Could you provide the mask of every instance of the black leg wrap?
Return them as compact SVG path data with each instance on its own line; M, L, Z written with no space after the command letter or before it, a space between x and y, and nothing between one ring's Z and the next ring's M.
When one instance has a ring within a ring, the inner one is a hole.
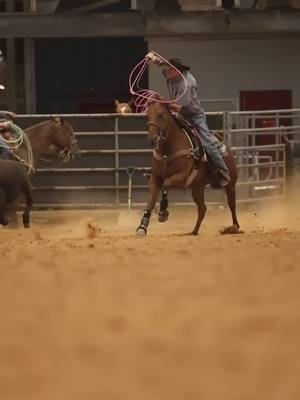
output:
M151 211L147 210L145 210L143 215L143 219L144 218L150 219L151 215Z
M160 203L160 211L163 211L167 209L168 208L168 204L167 191L165 188L162 192L162 197Z
M169 211L167 210L160 210L159 212L158 221L161 222L166 222L168 219L169 215Z
M30 226L30 217L28 212L24 212L23 217L23 224L24 228L29 228Z
M162 193L162 197L160 203L160 207L159 216L158 218L159 222L163 222L167 221L169 214L168 209L167 211L168 205L168 201L167 194L168 194L166 189L163 189Z
M137 229L137 232L143 230L145 233L146 235L147 231L147 228L150 222L151 212L146 210L143 215L143 217L139 226Z

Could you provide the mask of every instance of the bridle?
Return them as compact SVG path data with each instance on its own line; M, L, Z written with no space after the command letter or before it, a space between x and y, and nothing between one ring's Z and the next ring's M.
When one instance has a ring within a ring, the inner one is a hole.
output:
M74 138L71 142L70 147L66 147L58 152L58 159L62 160L64 163L68 163L75 158L75 155L73 151L72 152L72 147L78 143L77 139Z
M147 124L148 127L153 126L157 128L159 133L158 139L157 137L155 140L155 148L158 148L160 144L165 143L167 139L167 134L165 137L163 134L163 130L159 124L153 121L149 121Z
M170 162L179 157L185 156L190 157L195 157L194 149L192 144L190 140L191 147L189 149L185 149L179 150L176 152L170 155L161 154L159 151L159 145L167 141L168 137L167 132L167 128L164 130L161 127L157 122L153 121L149 121L147 124L149 128L149 126L154 126L158 129L159 133L159 136L155 138L155 147L153 151L153 157L160 162L164 162L165 165ZM166 132L166 135L163 134L164 131Z

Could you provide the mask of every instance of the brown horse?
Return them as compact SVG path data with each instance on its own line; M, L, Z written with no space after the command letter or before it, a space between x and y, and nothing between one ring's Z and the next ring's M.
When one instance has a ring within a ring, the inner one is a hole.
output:
M123 114L133 113L133 111L132 107L134 103L134 101L132 98L128 103L124 102L119 102L116 98L115 103L115 109L116 113Z
M213 177L209 169L208 163L204 161L197 163L192 155L192 148L191 143L188 137L178 125L175 119L164 104L157 102L152 102L149 106L147 113L149 138L151 142L155 147L153 152L151 176L150 177L150 199L145 210L140 224L137 230L137 235L145 235L150 221L151 213L162 189L162 196L160 207L159 220L162 222L166 220L168 216L167 205L168 207L167 190L170 187L184 188L191 187L193 199L197 206L198 210L198 216L196 224L191 234L197 235L202 221L206 212L204 193L206 185L212 182ZM231 180L225 187L229 206L232 216L233 225L226 228L223 233L239 233L239 225L236 214L236 200L235 187L237 179L237 170L233 154L228 150L224 160L228 168Z
M31 187L28 175L22 165L16 162L9 160L0 160L0 225L8 225L9 221L8 215L11 214L15 207L15 205L18 201L20 196L23 195L25 202L25 209L23 215L23 225L26 229L30 227L30 213L33 203Z
M57 116L58 117L52 117L51 120L44 121L26 129L25 132L29 140L31 146L33 158L33 168L36 169L40 159L51 147L57 153L58 157L66 161L68 161L79 154L79 147L74 135L73 127L61 117ZM28 163L28 153L25 142L16 152L20 157Z
M52 148L59 158L65 161L68 161L78 155L80 151L77 141L75 138L73 129L71 125L60 117L54 117L49 120L37 124L24 130L29 140L32 152L32 169L31 173L34 173L42 156ZM20 182L16 180L15 185L11 185L13 190L9 190L15 195L6 194L5 206L6 214L10 216L11 225L16 226L19 224L15 210L18 209L19 201L14 190ZM21 159L25 161L24 165L28 170L30 162L28 150L25 143L23 143L18 150L14 150L14 154ZM10 167L10 163L6 160L5 168L2 172L3 178L9 173L17 175L18 171ZM2 201L3 203L0 211L1 215L5 215L4 208L4 195ZM31 200L30 209L32 205L32 198Z

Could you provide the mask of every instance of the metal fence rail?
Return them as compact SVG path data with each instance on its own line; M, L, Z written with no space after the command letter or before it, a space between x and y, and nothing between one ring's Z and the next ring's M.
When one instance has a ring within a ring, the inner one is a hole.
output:
M152 151L147 141L146 118L144 114L67 114L62 116L72 124L81 149L81 157L66 165L56 160L50 164L42 162L33 181L35 196L35 202L38 207L86 207L127 205L128 201L133 204L143 204L147 201L148 193L148 182L145 173L149 172L149 168ZM239 170L239 179L237 187L238 201L242 202L257 201L269 196L285 196L285 146L279 141L283 128L253 128L241 126L233 126L233 119L244 117L245 113L229 112L214 112L206 114L210 129L223 132L225 140L231 145L234 152ZM18 117L17 123L24 128L50 118L50 115L24 115ZM170 198L173 203L182 204L192 202L189 191L185 192L175 190L170 193ZM225 199L224 192L208 189L206 195L207 202L213 204L223 203ZM274 136L275 142L269 145L255 145L255 139L262 134ZM300 119L299 124L288 128L290 133L296 131L300 126ZM134 173L130 179L128 172L128 166L134 167ZM290 117L293 110L285 111ZM132 194L128 196L128 188L132 190ZM261 113L255 111L255 117Z
M279 110L271 110L249 111L233 111L229 113L230 125L233 129L244 128L255 128L264 121L267 123L272 123L272 127L278 127L282 125L292 126L300 124L300 109L283 109Z

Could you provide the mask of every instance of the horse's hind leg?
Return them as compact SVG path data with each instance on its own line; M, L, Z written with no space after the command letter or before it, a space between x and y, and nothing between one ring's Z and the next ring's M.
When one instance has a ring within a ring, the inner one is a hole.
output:
M161 183L159 179L160 178L154 177L156 176L151 175L150 180L150 199L144 212L141 222L136 231L137 235L143 236L146 235L148 226L150 222L151 214L152 211L155 205L161 189Z
M232 217L232 226L227 227L221 232L224 234L232 234L239 233L239 227L240 227L237 219L236 210L236 199L235 182L230 182L229 184L225 186L225 189L227 197L228 205L230 209Z
M9 219L5 216L6 206L6 196L4 191L2 190L4 189L0 189L0 225L4 225L4 226L8 225L9 221Z
M196 224L192 232L192 235L198 235L198 234L202 221L204 218L206 212L206 208L204 195L205 185L198 183L197 185L196 181L192 186L192 195L193 199L197 206L198 210L198 215Z
M165 222L167 221L169 216L168 205L168 192L166 188L163 188L162 190L162 194L160 202L160 207L158 219L159 222Z
M29 228L30 226L30 213L33 203L32 192L31 187L29 181L26 180L23 184L23 193L25 197L26 205L23 215L23 224L24 228Z

